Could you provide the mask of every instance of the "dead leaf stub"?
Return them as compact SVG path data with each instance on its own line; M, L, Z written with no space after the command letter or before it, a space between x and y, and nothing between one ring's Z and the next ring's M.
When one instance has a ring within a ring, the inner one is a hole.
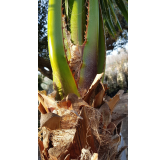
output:
M38 99L41 104L42 104L47 113L51 112L50 111L49 108L51 108L54 109L52 108L59 109L57 103L54 98L50 97L52 96L47 96L43 94L39 91L38 92Z
M46 114L47 113L41 102L40 101L38 108L38 109L42 114Z
M119 94L116 94L112 99L111 97L109 101L106 101L106 102L109 106L111 111L111 115L116 105L120 99L119 96Z
M101 118L102 122L103 125L105 126L103 126L105 130L111 121L111 118L110 109L107 103L105 103L100 107L99 112L100 112L102 116L102 120Z
M41 120L40 121L41 127L46 127L52 130L53 130L61 128L60 123L62 118L58 115L53 113L49 113L41 115Z
M67 101L71 103L71 106L72 110L76 111L79 115L80 111L80 110L82 106L88 106L88 104L83 100L81 99L83 98L78 98L78 96L74 94L69 94L66 98Z
M112 120L107 127L108 130L112 135L115 130L117 132L115 133L120 133L121 128L121 124L120 124L127 115L126 114L122 114L120 115L113 112L112 115Z
M85 102L87 102L89 104L91 99L94 99L95 97L95 92L94 94L95 90L99 84L101 79L103 75L103 73L99 74L97 74L93 82L87 92L84 96L83 98Z
M103 101L103 98L105 94L105 90L104 85L100 82L97 88L96 87L96 91L95 95L96 93L93 106L96 108L100 107Z

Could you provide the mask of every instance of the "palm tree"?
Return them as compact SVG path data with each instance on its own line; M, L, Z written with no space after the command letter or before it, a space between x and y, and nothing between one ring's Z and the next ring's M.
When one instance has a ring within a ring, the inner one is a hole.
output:
M116 36L116 28L122 30L116 14L116 9L119 8L127 22L128 20L128 13L123 0L49 0L48 13L48 41L49 55L53 73L53 80L55 92L48 96L42 92L38 92L39 102L39 109L42 114L41 117L41 124L42 130L38 133L43 133L43 141L39 138L39 143L41 154L43 159L63 159L78 158L80 154L82 159L87 159L84 157L89 156L92 160L96 155L92 158L92 153L96 153L99 158L117 159L124 148L118 151L116 143L117 145L121 139L119 135L121 126L121 121L126 116L114 114L113 110L119 99L119 94L111 99L107 97L103 99L107 87L102 84L102 78L105 68L106 49L105 44L104 24L107 28L109 33L114 37ZM63 129L65 130L63 136L68 136L70 140L64 146L54 141L58 137L56 132ZM91 137L90 138L86 137L88 131ZM70 130L71 134L66 134L67 130ZM78 126L78 123L82 128L81 130ZM87 130L90 126L90 131ZM60 101L58 103L55 99Z

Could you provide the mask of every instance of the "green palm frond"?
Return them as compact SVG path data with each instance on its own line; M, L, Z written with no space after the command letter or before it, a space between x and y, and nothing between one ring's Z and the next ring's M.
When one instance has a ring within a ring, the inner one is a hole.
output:
M117 5L124 17L127 22L128 22L128 12L123 1L124 0L115 0L115 1Z
M120 23L115 12L114 7L112 2L111 4L111 0L107 0L109 1L109 6L111 10L111 14L113 19L114 19L115 24L116 24L120 31L122 31L122 28Z
M115 6L117 7L116 9L122 13L126 21L128 22L128 12L124 3L123 0L100 0L100 5L102 10L102 14L105 26L107 27L109 34L113 36L115 39L115 36L117 32L117 27L121 32L122 30L122 28L117 16L117 11L114 10Z

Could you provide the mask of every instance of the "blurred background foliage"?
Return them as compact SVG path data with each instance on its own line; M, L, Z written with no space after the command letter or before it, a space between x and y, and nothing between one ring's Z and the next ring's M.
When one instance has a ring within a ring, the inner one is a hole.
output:
M108 55L106 59L106 65L104 81L108 86L107 94L112 97L121 89L122 89L126 92L128 92L128 51L124 49L122 49L117 53L119 54L113 55Z

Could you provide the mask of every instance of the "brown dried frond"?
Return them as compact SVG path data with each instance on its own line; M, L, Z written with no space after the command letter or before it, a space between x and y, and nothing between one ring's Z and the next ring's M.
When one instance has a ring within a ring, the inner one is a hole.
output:
M89 104L91 99L94 99L95 97L95 93L94 95L92 94L96 91L95 90L100 82L101 79L103 75L103 73L99 74L97 74L93 82L87 92L83 97L84 101L85 101Z

